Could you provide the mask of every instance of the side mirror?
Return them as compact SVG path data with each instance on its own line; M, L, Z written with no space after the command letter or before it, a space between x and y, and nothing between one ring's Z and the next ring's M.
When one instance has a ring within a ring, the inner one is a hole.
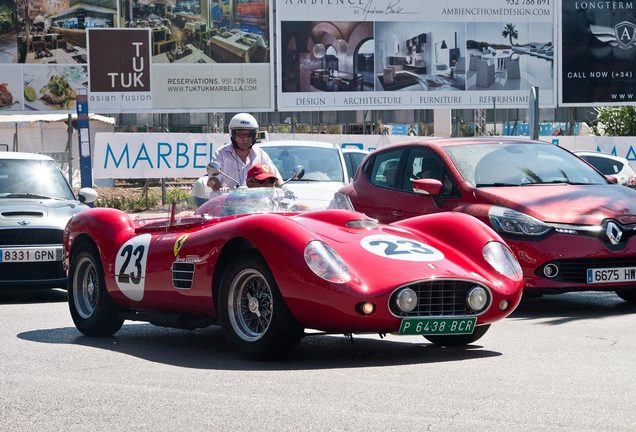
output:
M301 165L296 165L293 170L292 175L292 179L296 180L301 179L304 175L305 174L304 167Z
M86 187L87 188L81 188L78 195L78 198L81 203L90 203L94 202L97 198L98 194L94 189Z
M417 194L425 195L429 195L433 200L437 208L441 208L443 204L440 194L443 186L441 181L436 179L429 179L418 179L412 181L413 192Z
M422 194L427 195L436 196L440 194L442 189L442 182L436 179L418 179L412 181L413 192L418 194Z
M617 184L618 182L618 178L616 176L612 175L608 175L606 176L605 176L608 181L613 184Z
M220 174L221 172L221 166L218 162L212 161L211 160L206 167L206 171L209 176L216 176Z

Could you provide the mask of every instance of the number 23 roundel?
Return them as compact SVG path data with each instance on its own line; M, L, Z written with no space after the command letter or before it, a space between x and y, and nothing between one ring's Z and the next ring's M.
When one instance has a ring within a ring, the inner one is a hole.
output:
M120 247L115 261L116 281L119 288L125 296L134 301L141 301L143 297L146 271L148 250L151 238L151 234L143 234L129 240Z
M414 240L392 235L372 235L363 238L360 243L364 249L374 254L384 257L397 260L426 262L437 261L444 259L444 254L440 251L424 243Z

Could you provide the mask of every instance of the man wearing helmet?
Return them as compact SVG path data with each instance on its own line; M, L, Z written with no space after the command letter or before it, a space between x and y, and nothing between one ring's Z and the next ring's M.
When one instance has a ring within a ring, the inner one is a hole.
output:
M246 183L248 169L258 164L265 164L271 167L276 178L276 184L281 186L282 180L281 176L270 157L261 149L254 146L258 129L258 124L255 118L247 113L238 113L230 120L229 127L231 143L225 145L217 150L211 160L219 163L226 176L210 177L208 184L214 191L229 188L233 188Z

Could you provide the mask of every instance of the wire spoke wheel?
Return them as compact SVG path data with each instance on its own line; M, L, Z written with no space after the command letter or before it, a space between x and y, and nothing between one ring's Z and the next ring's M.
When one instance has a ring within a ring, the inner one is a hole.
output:
M77 264L75 273L73 275L74 280L73 284L75 288L73 291L73 295L78 314L85 319L90 318L95 311L98 299L99 283L95 265L89 257L82 257Z
M238 274L231 284L228 301L228 308L231 324L237 335L246 341L255 341L262 337L268 329L272 319L273 311L273 297L271 289L267 281L261 273L254 269L246 269Z
M124 321L119 315L119 309L109 296L105 281L100 257L98 252L94 246L89 244L80 244L73 252L71 257L67 291L70 312L76 327L86 336L109 336L117 332L121 327Z
M290 353L298 344L303 334L303 329L287 308L284 300L279 291L278 285L262 256L257 251L248 251L236 257L227 267L220 282L218 304L221 325L227 340L239 351L248 358L264 360L269 359L280 358Z

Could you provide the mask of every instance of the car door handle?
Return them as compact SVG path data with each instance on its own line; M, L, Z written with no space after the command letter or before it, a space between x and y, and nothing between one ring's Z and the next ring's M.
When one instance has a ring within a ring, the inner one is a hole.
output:
M403 215L403 214L402 210L398 209L394 209L396 210L392 210L392 215L398 217Z

